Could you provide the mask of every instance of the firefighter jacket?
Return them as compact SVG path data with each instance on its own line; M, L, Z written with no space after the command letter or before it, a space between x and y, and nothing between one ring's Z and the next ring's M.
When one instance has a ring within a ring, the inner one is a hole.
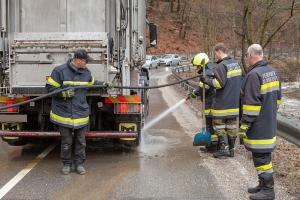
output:
M203 84L200 80L199 85L199 87L193 92L196 96L200 96L202 101L203 91L203 86L205 86L205 115L208 117L212 117L211 111L212 107L213 100L215 96L215 88L210 86L206 84ZM214 64L209 62L205 66L205 75L211 79L215 78L214 77L214 69L215 65ZM199 70L199 74L203 72Z
M75 89L75 95L71 98L62 98L59 94L52 97L52 105L50 113L50 120L54 123L65 127L77 129L88 125L89 121L89 112L90 114L89 106L86 99L86 95L87 89ZM69 87L83 85L93 85L95 81L94 80L91 75L91 72L87 68L83 69L78 69L71 63L71 59L67 63L54 68L52 72L50 77L48 77L46 85L48 92L51 92L55 90L64 88Z
M208 79L207 84L212 87L216 88L216 94L214 99L212 105L211 113L214 118L231 118L238 117L239 115L240 90L242 82L242 75L243 75L241 67L237 61L230 57L226 57L218 62L214 70L214 79Z
M253 152L260 153L266 153L271 152L275 149L276 141L277 118L276 118L278 106L279 106L281 98L281 88L279 79L275 70L269 65L264 61L259 61L251 67L249 69L246 76L242 86L242 113L241 124L245 124L249 127L246 133L246 137L244 140L245 147L249 150Z

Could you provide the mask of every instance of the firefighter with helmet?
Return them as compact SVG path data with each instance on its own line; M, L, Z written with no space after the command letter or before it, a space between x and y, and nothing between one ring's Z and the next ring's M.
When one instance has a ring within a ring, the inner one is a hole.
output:
M213 100L215 96L215 90L214 88L207 85L200 81L197 89L193 91L190 95L191 98L195 98L198 96L200 96L202 100L203 91L203 87L205 87L205 108L204 112L205 112L206 123L206 127L208 132L211 133L211 144L206 145L207 150L210 151L215 151L216 149L218 139L216 135L214 133L212 121L211 108ZM205 72L206 76L211 77L209 78L214 78L214 74L213 72L214 68L214 64L210 62L208 57L207 54L203 53L198 53L197 56L196 54L192 60L193 67L194 65L198 71L197 72L198 74L202 74ZM202 69L205 67L205 70Z

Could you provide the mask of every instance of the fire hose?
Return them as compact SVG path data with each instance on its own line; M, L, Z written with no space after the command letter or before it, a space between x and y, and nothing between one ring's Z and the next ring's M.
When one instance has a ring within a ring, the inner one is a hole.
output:
M50 97L54 95L70 89L83 89L102 88L106 88L106 86L102 85L92 85L90 86L77 86L58 89L54 91L38 97L21 102L7 106L0 107L0 110L3 110L8 108L21 106L26 104ZM112 88L121 89L135 89L139 90L150 89L156 89L164 87L166 87L182 83L192 79L198 78L201 75L196 75L198 76L195 76L184 79L174 82L166 84L154 86L112 86Z

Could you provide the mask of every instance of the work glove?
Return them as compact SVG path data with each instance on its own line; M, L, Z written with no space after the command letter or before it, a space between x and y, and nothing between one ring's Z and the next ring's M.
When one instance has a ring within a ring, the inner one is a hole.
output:
M75 94L75 92L73 88L66 90L61 92L60 95L61 97L66 98L72 98Z
M194 89L193 92L189 93L186 98L186 101L190 99L191 98L195 99L197 96L194 92L196 91Z
M195 89L193 92L189 94L189 98L190 97L194 99L198 97L197 96L195 93Z
M249 125L247 124L243 124L245 123L241 124L241 126L240 126L238 135L240 140L240 144L244 144L244 143L243 139L246 138L246 133L249 128Z
M104 85L106 89L112 89L113 88L113 84L109 81L105 82L102 84Z
M207 76L203 75L200 76L200 81L205 84L208 84L209 80L209 78Z

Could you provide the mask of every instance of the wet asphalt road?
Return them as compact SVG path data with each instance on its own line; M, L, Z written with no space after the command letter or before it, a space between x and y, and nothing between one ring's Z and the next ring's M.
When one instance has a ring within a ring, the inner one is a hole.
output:
M138 148L130 150L126 149L115 148L106 145L99 149L88 149L86 166L88 173L83 176L72 173L67 176L61 175L60 170L62 166L59 157L59 148L58 146L43 159L15 186L2 198L5 199L101 199L105 200L112 199L164 199L168 200L225 199L217 188L216 181L212 175L210 170L206 168L197 151L191 144L193 139L188 132L178 123L173 115L170 115L154 126L143 133L143 138L142 143ZM0 189L39 154L47 147L45 146L10 147L5 142L0 142ZM148 120L156 116L168 107L166 102L162 95L161 90L152 90L150 94L150 115ZM153 84L157 83L157 78L167 77L168 72L161 68L160 71L153 71Z

